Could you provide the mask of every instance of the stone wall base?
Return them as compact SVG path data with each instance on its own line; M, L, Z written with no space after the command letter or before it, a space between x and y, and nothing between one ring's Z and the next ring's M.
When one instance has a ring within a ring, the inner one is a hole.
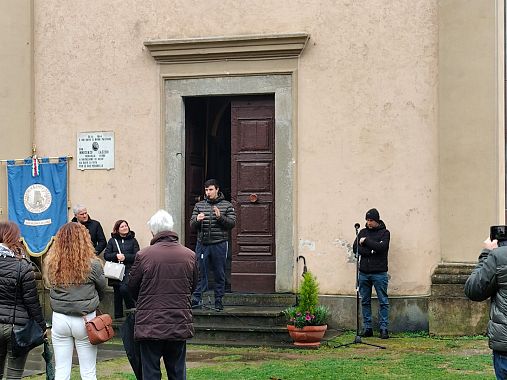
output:
M431 295L429 298L428 306L429 333L433 335L448 336L471 335L478 335L485 334L489 317L489 301L481 302L475 302L468 299L464 293L464 283L476 265L471 264L458 264L442 263L435 270L432 276Z
M395 297L389 297L390 308L389 325L389 330L394 332L409 331L428 331L428 296L423 296L419 297L413 296L399 296ZM331 319L328 325L332 328L343 330L356 330L356 298L351 296L338 296L326 295L320 297L320 303L329 307L331 311L332 315ZM372 312L374 329L378 329L378 300L372 296ZM362 327L362 319L360 314L359 322Z

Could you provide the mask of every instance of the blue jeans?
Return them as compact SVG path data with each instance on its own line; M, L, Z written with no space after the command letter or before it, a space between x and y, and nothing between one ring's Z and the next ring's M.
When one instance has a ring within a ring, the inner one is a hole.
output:
M387 293L388 283L388 277L387 272L368 274L359 271L359 292L361 297L361 301L363 321L363 328L372 328L371 296L372 292L372 287L375 287L379 304L379 329L388 329L389 307L389 302Z
M499 380L503 380L507 379L507 356L502 355L494 351L493 352L493 361L496 378Z
M199 281L193 296L195 300L201 301L202 297L202 294L208 290L208 265L211 264L211 268L214 273L215 285L214 292L215 300L221 300L225 292L225 281L226 283L225 272L226 263L228 252L228 242L224 241L216 244L204 245L197 241L196 249L196 253L198 261L200 274Z

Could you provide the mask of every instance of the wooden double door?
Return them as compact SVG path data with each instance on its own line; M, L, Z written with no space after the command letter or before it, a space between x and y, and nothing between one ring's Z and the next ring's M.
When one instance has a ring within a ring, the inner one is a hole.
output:
M250 97L205 97L185 99L185 121L186 143L185 168L186 178L186 225L185 244L191 248L195 247L196 233L190 230L188 224L194 205L203 195L203 184L206 179L214 178L218 180L225 198L231 201L235 209L237 220L235 228L231 231L230 240L231 253L227 268L228 290L235 292L267 293L275 291L276 262L275 241L275 193L274 189L275 161L275 109L273 96L254 96Z

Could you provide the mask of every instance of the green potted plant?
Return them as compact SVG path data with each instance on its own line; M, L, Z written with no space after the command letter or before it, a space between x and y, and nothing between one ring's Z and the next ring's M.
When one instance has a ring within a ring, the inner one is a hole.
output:
M287 320L287 326L290 336L294 341L294 345L299 346L318 347L322 338L327 330L327 321L330 314L329 309L325 306L319 305L318 300L319 287L316 279L310 271L303 274L303 279L298 294L298 303L296 306L287 308L283 312Z

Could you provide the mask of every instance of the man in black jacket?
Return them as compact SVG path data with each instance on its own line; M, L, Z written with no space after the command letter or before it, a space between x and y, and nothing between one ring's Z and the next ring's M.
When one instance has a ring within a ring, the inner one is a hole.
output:
M489 346L493 351L493 363L495 372L497 379L507 379L507 373L507 280L507 240L501 239L500 240L488 238L484 243L484 249L481 251L477 265L465 283L465 294L473 301L482 301L490 299L490 309L487 333L489 340Z
M363 322L363 331L362 336L367 337L373 336L371 308L371 301L372 287L375 287L376 292L379 304L379 317L380 337L383 339L389 339L388 328L389 304L387 292L388 282L388 254L390 238L390 233L381 219L378 210L374 208L366 212L366 227L359 232L353 246L354 252L358 252L359 256L359 291L361 299Z
M74 219L73 217L72 222L78 222L82 224L86 227L90 234L91 240L94 247L97 255L99 255L105 248L107 244L105 236L101 224L97 221L90 218L88 214L85 206L78 204L73 207Z
M202 293L206 291L208 287L208 279L207 275L208 267L208 262L211 264L215 278L215 287L214 291L215 299L215 309L219 310L223 310L223 305L222 301L225 291L225 269L228 252L229 231L235 226L236 218L235 212L231 203L225 200L223 195L219 190L218 182L214 179L210 179L204 183L205 191L205 200L197 203L194 207L190 222L191 228L198 231L196 250L199 266L200 276L197 288L193 295L192 307L200 307L202 304Z

